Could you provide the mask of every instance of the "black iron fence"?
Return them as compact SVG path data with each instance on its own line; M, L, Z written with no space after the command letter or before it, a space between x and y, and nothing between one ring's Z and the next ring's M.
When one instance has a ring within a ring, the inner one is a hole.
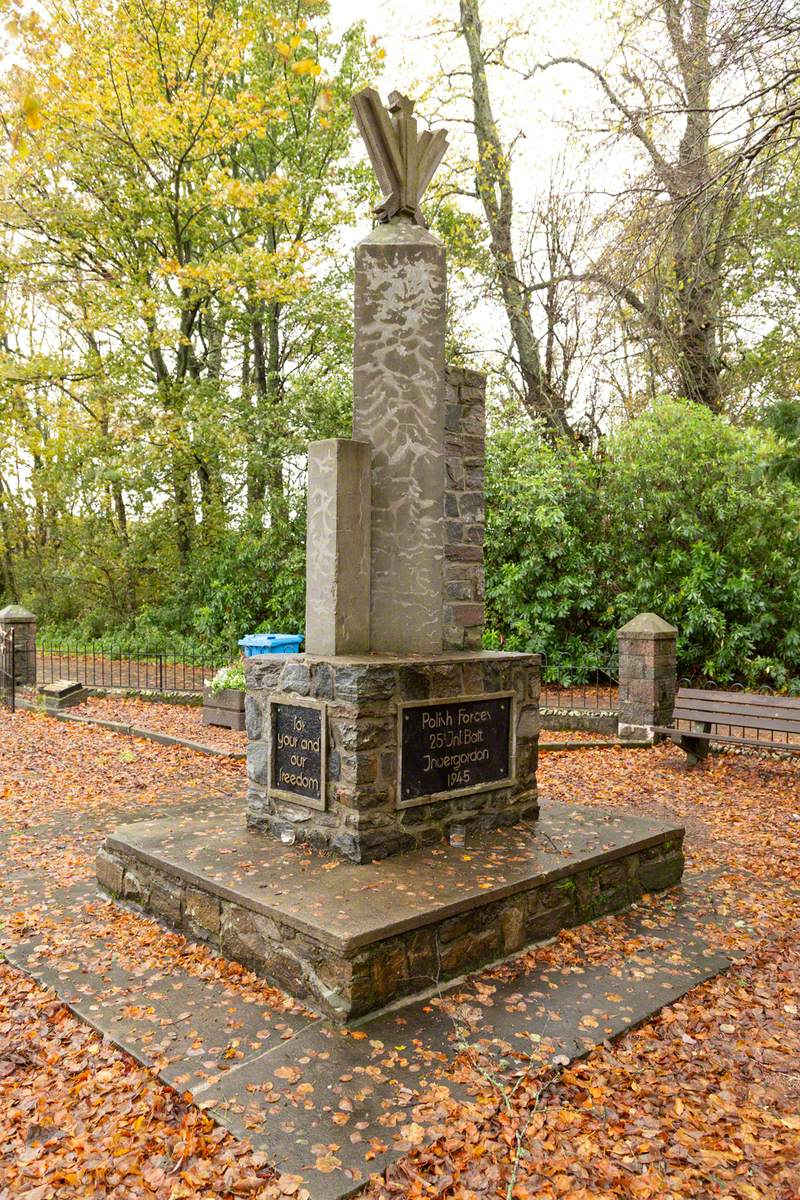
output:
M692 689L775 696L786 695L780 689L766 684L755 686L749 686L740 682L727 683L721 684L708 677L695 677L683 676L678 679L677 684L678 688L692 688Z
M14 630L12 629L0 630L0 707L9 709L13 712L15 707L16 671Z
M616 650L610 653L570 652L542 654L541 681L541 707L546 709L615 712L618 708L618 687L619 673L618 654Z
M76 680L88 687L171 693L199 693L215 671L237 656L233 653L228 657L190 649L138 651L103 644L82 643L36 646L36 680L39 685L59 679Z

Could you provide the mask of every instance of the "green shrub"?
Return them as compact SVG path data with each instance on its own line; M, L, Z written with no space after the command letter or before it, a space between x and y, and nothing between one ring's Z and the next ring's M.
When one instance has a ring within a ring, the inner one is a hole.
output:
M216 672L208 685L212 694L217 694L226 689L245 690L246 684L243 664L239 662L222 668Z
M504 429L491 437L487 468L487 577L488 643L514 649L541 650L612 647L616 628L641 611L654 611L679 627L679 667L684 674L709 676L721 683L739 680L751 686L765 682L792 689L800 688L800 486L770 470L779 448L768 431L738 427L698 405L663 400L607 439L602 460L594 461L574 449L549 448L537 436Z

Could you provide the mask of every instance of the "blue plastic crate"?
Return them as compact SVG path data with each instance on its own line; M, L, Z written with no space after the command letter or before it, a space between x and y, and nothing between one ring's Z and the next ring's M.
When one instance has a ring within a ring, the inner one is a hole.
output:
M297 653L303 639L303 635L269 633L247 635L238 641L238 645L242 647L245 658L265 654L278 654Z

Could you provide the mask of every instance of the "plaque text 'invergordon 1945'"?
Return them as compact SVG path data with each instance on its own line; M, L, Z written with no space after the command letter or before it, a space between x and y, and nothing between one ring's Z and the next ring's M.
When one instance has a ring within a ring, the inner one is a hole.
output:
M403 706L401 723L401 773L400 804L409 804L425 797L473 789L480 790L495 782L500 786L511 781L511 695L502 695L459 701L428 702Z

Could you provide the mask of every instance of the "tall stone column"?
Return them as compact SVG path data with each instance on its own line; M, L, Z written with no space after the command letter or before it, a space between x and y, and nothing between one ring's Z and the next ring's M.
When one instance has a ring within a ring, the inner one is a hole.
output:
M14 629L15 655L15 679L18 686L35 686L37 675L36 652L36 637L37 619L35 615L18 605L11 604L0 610L0 632Z
M371 596L371 649L376 652L440 654L443 644L443 512L445 483L444 456L445 318L446 282L444 246L437 237L401 216L377 226L355 249L354 438L372 443Z
M672 715L676 689L676 644L677 630L654 613L644 613L635 617L618 631L619 661L619 736L624 739L653 739L653 726L668 726Z
M448 367L446 373L446 394L445 439L446 473L445 507L443 639L445 650L481 649L484 629L485 435L485 377L479 373L461 368Z

